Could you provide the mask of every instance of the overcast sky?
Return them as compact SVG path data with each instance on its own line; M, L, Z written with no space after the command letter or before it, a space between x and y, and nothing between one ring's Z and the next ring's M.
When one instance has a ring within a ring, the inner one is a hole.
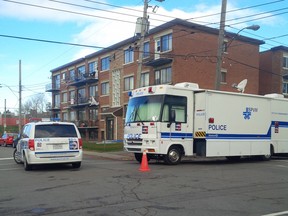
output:
M143 0L127 0L123 1L115 0L98 1L84 0L0 0L0 85L0 112L4 111L4 98L7 102L6 108L13 112L18 109L19 69L19 59L22 64L22 103L28 100L31 95L40 94L48 95L45 91L45 85L51 82L51 74L50 70L94 52L99 49L33 41L28 39L36 39L95 46L100 48L112 45L134 35L136 19L143 15ZM257 24L262 27L256 32L242 31L241 34L257 39L263 40L267 43L261 46L261 52L276 46L288 46L288 7L287 0L227 0L226 31L237 32L246 26ZM175 18L189 19L189 21L215 28L219 28L221 5L221 0L166 0L162 2L151 0L148 9L151 28ZM156 13L151 13L156 4L159 8ZM28 38L26 40L14 37Z

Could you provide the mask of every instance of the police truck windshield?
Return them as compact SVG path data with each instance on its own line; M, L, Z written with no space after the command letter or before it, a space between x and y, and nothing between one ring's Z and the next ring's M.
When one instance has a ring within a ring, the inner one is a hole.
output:
M187 122L187 98L182 96L164 95L151 95L145 96L140 97L130 98L127 110L125 123L142 122L140 123L147 122L155 121L166 122L170 122L170 117L169 113L174 109L176 116L176 122Z
M161 107L163 103L163 100L164 96L162 95L155 95L151 96L147 96L131 98L129 101L127 110L125 122L128 123L137 122L158 121L160 117L161 111Z

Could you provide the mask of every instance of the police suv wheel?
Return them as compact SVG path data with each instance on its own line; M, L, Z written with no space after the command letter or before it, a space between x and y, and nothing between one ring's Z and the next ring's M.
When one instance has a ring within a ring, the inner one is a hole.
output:
M27 160L25 153L23 156L24 160L24 168L27 172L28 171L32 169L32 165L29 164Z
M22 162L20 157L21 157L19 152L18 152L16 148L13 153L13 156L14 160L17 164L21 164Z

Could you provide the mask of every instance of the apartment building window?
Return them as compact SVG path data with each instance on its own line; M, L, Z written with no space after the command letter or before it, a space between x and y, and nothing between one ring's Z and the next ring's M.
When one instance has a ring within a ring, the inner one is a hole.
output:
M70 121L75 121L76 120L75 116L76 118L75 111L70 111Z
M108 70L110 69L110 57L109 56L101 59L101 71Z
M167 51L172 50L172 33L165 35L161 37L161 52L163 52Z
M221 71L221 83L227 83L227 70L222 68Z
M62 93L62 102L66 103L67 101L67 92L63 92L65 93Z
M288 80L283 80L283 94L288 94Z
M64 121L68 121L68 114L69 113L65 112L63 113L62 114L62 120Z
M124 78L124 91L128 91L133 89L134 87L134 78L135 77L132 76Z
M172 71L171 67L167 67L169 68L164 68L160 70L156 70L155 73L155 83L156 85L159 84L171 83L172 81Z
M83 76L85 73L85 66L84 65L77 68L78 75L78 78L83 78Z
M101 84L101 95L109 95L109 82L105 82Z
M79 110L78 114L79 118L78 120L82 121L86 120L85 117L85 110Z
M69 95L70 103L73 104L75 103L75 91L73 90L69 92Z
M129 48L125 50L124 51L124 64L126 64L130 63L134 61L134 52L133 48Z
M57 75L53 77L55 86L55 89L60 89L60 74Z
M72 69L70 71L69 69L69 74L70 80L75 80L75 71L76 70Z
M286 55L283 56L283 68L288 68L288 53L286 57Z
M92 120L97 120L98 118L98 109L90 109L89 112L89 119Z
M85 88L80 88L82 89L78 89L78 96L77 94L78 98L77 96L78 101L78 105L79 103L83 103L87 102L86 97L86 93Z
M56 108L60 108L60 94L55 94L54 97L54 107Z
M150 56L150 46L149 41L144 43L143 52L143 58L146 58Z
M91 73L95 72L96 70L96 62L91 62L89 63L88 64L88 72Z
M96 85L92 86L90 86L89 89L89 97L94 96L92 97L98 96L98 86Z
M64 71L62 74L62 80L66 80L66 73Z
M141 87L149 86L149 72L145 73L142 73L141 76Z

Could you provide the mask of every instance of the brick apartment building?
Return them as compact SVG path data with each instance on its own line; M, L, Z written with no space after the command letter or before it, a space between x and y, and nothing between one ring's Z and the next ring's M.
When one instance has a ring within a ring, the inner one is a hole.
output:
M128 92L136 87L137 62L139 53L139 38L132 37L107 48L51 70L52 76L52 84L46 87L46 91L52 92L52 107L51 112L53 117L59 118L63 121L71 121L76 123L83 137L89 140L122 140L125 114L125 108L128 102ZM186 21L176 19L150 30L145 37L143 57L144 56L141 78L141 86L161 84L173 84L181 82L191 82L198 83L201 88L213 89L215 84L218 38L219 30ZM221 90L230 91L237 91L231 87L233 83L237 83L244 79L248 79L248 84L244 92L258 94L259 92L259 46L265 42L232 33L226 32L225 36L223 61L221 73Z
M288 96L288 47L282 46L278 46L266 51L260 53L260 63L259 94L267 94L272 92L282 94L286 97Z

